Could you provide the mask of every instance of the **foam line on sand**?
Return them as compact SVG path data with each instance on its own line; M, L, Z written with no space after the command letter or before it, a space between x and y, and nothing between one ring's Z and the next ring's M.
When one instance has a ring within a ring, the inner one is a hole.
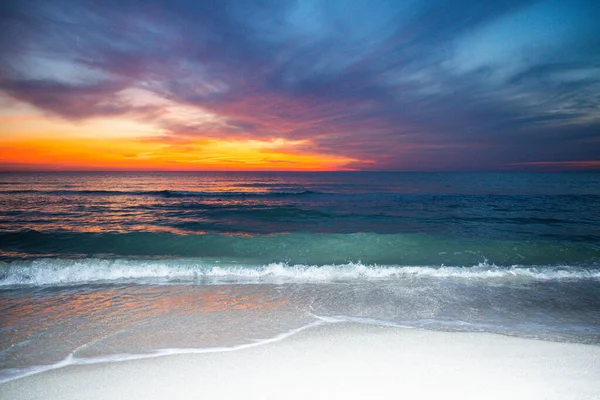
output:
M600 346L549 342L509 337L484 333L453 333L347 323L338 323L311 327L285 339L260 346L243 348L237 351L174 355L163 357L84 365L73 365L36 374L0 385L0 398L19 399L236 399L351 399L355 398L482 399L600 399Z

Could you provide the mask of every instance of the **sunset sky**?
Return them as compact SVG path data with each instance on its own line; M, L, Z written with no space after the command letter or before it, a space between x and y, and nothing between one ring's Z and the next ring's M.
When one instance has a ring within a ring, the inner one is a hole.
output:
M468 0L326 0L294 1L272 0L241 1L207 0L0 0L0 170L509 170L547 170L600 169L600 2L592 0L492 1Z

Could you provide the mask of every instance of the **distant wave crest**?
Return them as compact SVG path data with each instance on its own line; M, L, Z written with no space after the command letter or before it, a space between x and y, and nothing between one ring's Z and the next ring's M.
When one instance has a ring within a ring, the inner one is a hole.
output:
M287 190L265 191L256 192L250 191L192 191L170 190L146 191L131 191L109 190L8 190L4 191L0 191L0 194L32 194L58 196L84 196L88 195L93 196L146 196L169 197L242 197L265 196L294 196L301 195L318 194L319 192L308 190Z

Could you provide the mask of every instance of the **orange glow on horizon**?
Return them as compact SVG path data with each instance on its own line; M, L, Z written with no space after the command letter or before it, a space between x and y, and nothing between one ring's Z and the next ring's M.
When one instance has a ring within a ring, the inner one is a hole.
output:
M348 169L346 165L356 160L346 157L309 152L305 148L311 144L306 141L292 141L283 139L265 140L230 140L201 138L173 144L163 142L160 137L140 139L131 138L106 140L89 138L39 138L0 140L0 168L13 170L26 169L79 170L254 170L284 170L307 171L341 170Z

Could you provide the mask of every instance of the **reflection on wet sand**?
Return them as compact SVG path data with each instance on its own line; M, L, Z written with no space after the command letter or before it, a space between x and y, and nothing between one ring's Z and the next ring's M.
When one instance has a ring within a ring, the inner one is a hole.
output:
M279 324L273 323L274 315L285 325L285 316L298 314L298 309L288 306L288 301L275 286L261 285L236 286L234 290L227 286L171 286L74 287L66 289L40 289L33 292L22 290L3 291L0 295L1 312L0 327L1 368L14 368L33 363L40 364L56 362L72 352L79 356L137 351L144 352L159 348L182 347L206 347L237 344L268 336L278 329Z

